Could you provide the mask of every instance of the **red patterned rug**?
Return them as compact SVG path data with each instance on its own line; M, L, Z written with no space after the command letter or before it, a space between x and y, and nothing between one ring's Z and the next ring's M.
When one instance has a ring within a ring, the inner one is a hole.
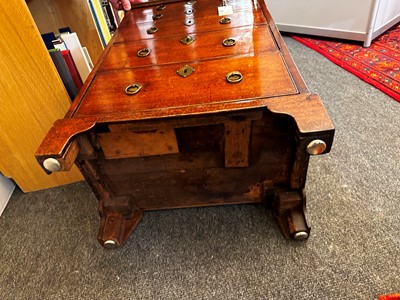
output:
M320 53L336 64L387 94L396 100L400 102L400 22L373 41L370 47L365 48L360 44L331 39L317 39L305 36L291 36L296 40L310 48Z

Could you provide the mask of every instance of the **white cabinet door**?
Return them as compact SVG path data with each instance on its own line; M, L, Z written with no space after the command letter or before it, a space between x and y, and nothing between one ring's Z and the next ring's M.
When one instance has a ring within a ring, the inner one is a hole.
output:
M400 0L337 0L333 1L329 0L264 0L266 3L279 29L284 32L289 32L346 39L355 40L364 42L364 46L369 46L371 39L377 36L400 20Z

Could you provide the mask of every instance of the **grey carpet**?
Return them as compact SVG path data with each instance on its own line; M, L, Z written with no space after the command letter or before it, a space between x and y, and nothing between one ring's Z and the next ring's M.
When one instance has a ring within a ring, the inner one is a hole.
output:
M259 205L249 205L177 210L146 213L142 222L124 248L112 251L103 249L96 240L98 221L95 198L86 183L79 183L43 191L25 194L17 190L12 197L0 221L0 299L376 299L378 295L400 291L400 195L399 188L400 152L400 104L330 62L318 54L289 38L285 39L310 90L320 94L337 128L334 145L330 154L311 158L307 187L309 221L312 226L312 236L305 242L287 241L283 238L271 213Z

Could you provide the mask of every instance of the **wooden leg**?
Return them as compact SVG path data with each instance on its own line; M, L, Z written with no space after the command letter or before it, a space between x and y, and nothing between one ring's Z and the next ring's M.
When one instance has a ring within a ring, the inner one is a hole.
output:
M99 203L99 212L101 217L100 230L99 228L98 240L105 248L114 248L122 246L139 223L143 215L143 211L135 208L130 196L120 196L102 200Z
M310 228L307 223L305 213L305 197L302 191L280 191L276 193L273 203L273 212L276 217L280 227L285 237L288 239L304 240L308 238L310 233Z
M143 212L139 210L134 212L132 217L128 218L120 212L112 212L106 213L106 215L101 217L101 222L99 231L98 240L100 244L107 248L114 248L121 247L127 240L142 218Z

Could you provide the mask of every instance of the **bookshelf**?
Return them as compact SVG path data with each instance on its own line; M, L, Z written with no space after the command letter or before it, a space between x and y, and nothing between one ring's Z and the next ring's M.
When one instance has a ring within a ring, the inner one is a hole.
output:
M58 28L70 26L71 30L76 32L83 46L87 47L88 51L93 63L96 63L103 50L103 48L88 5L88 0L29 0L27 3L30 12L41 34L49 32L58 32Z
M76 168L71 172L59 173L47 176L36 161L34 154L48 130L56 119L62 118L68 109L70 102L69 98L55 67L42 40L38 29L25 1L21 0L10 0L8 1L0 1L0 10L2 14L0 21L0 65L1 70L0 83L1 92L0 97L0 172L4 175L13 179L24 192L28 192L52 187L82 180L82 176ZM60 10L52 13L48 18L49 23L56 24L54 20L59 20L61 16L57 12L65 12ZM45 6L51 2L61 4L62 1L48 1L42 0L42 9L45 13L45 7L50 11L52 6ZM86 5L85 1L64 1L70 5ZM81 22L84 17L82 13L74 18L76 22ZM32 5L38 0L29 0L27 4ZM89 51L101 51L92 46ZM74 10L77 14L79 10L77 6ZM92 53L93 57L100 54ZM74 27L79 23L69 25Z

